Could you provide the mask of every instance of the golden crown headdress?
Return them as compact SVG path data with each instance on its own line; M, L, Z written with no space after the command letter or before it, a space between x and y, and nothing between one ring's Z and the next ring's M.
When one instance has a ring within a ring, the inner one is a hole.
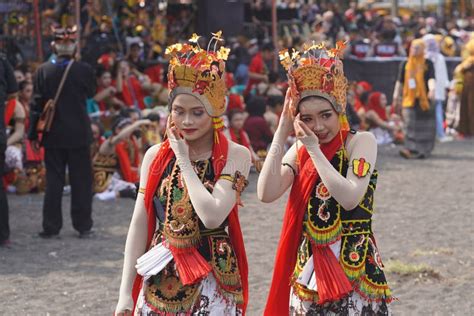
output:
M288 73L290 84L290 89L297 90L292 93L297 93L301 99L310 96L319 96L329 101L338 113L344 113L346 105L347 80L344 75L342 62L340 58L346 45L343 41L336 42L336 47L331 49L327 48L324 42L317 44L303 44L303 51L298 51L293 48L291 52L287 49L283 50L279 52L279 58L281 63Z
M171 56L168 75L168 83L170 91L169 98L169 106L178 94L190 94L198 98L203 104L210 116L217 118L224 114L226 109L226 100L225 100L227 89L224 77L225 67L225 63L231 50L222 46L217 50L218 43L223 41L222 35L222 31L213 33L206 49L202 49L199 45L198 40L201 37L194 33L187 43L178 43L167 47L165 54Z

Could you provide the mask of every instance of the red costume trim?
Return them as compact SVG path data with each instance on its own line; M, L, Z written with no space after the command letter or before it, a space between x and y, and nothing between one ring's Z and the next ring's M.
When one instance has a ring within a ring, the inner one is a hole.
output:
M8 100L7 104L5 108L4 117L5 126L9 126L8 125L13 116L16 105L16 100L15 98L11 98L13 99Z
M118 143L115 147L115 151L119 162L121 173L123 180L131 183L135 183L139 181L138 169L140 161L139 154L139 148L134 138L130 138L130 142L124 140ZM132 163L130 160L128 149L129 146L133 146L134 156L134 160Z
M148 231L146 248L149 248L151 240L156 229L156 219L153 207L153 199L164 171L167 166L174 155L167 139L162 145L150 167L145 194L145 205L147 213ZM228 216L229 228L229 235L237 257L243 291L243 296L244 300L242 308L244 315L248 301L248 267L241 229L238 217L238 209L236 204ZM215 174L215 181L219 178L227 160L229 143L226 138L221 132L217 132L218 138L218 142L214 142L212 157L213 166ZM135 306L142 284L142 277L137 275L134 282L132 293ZM182 258L174 258L176 262Z
M313 164L305 147L302 147L298 153L300 165L300 171L293 183L283 222L282 230L276 256L272 282L264 314L268 316L289 315L289 301L291 276L296 264L297 251L301 238L304 214L305 214L310 196L319 177L318 173ZM342 269L337 261L334 260L326 250L320 248L329 248L317 246L321 249L315 253L315 258L322 269L328 269L328 273L318 274L318 295L324 301L333 300L345 295L348 290L353 290L345 274L342 278L337 268ZM320 145L322 152L328 160L331 160L346 140L348 132L340 130L341 137L337 136L332 139L329 143ZM327 290L328 283L334 282L333 287L340 289L337 293Z

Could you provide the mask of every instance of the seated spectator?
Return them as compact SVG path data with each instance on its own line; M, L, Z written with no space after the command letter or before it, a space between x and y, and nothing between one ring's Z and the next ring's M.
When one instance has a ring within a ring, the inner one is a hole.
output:
M246 117L246 113L239 109L234 109L229 111L227 115L229 124L228 128L224 130L224 133L228 139L249 149L251 153L252 157L252 162L254 163L259 160L259 158L254 151L251 145L250 140L248 135L244 129L244 125Z
M264 115L264 117L269 127L273 134L274 134L278 126L279 118L283 109L284 100L284 96L271 96L267 98L267 103L266 111Z
M129 61L129 65L137 70L141 73L144 73L146 68L146 64L144 60L143 59L143 51L142 47L143 43L141 42L135 42L130 44L129 48L129 52L127 58L128 63Z
M354 28L351 33L350 45L350 49L347 51L349 55L358 58L364 58L368 56L371 49L372 49L370 41L368 38L364 38L363 36L357 28Z
M264 96L264 97L273 96L283 96L282 92L278 86L278 75L277 73L272 71L268 75L268 82L260 82L257 86L257 95Z
M103 126L98 122L91 122L91 127L93 139L91 145L91 158L93 159L99 151L100 146L105 142L104 131Z
M366 108L365 118L369 131L375 135L378 144L381 145L392 143L395 139L398 143L403 140L402 125L401 118L396 114L389 115L389 110L387 107L387 99L385 94L378 92L374 92L370 94Z
M353 90L349 90L347 94L347 98L346 113L350 127L355 130L359 130L361 120L360 119L357 113L354 109L355 96L355 92Z
M151 146L161 143L163 138L161 124L161 119L160 114L156 111L150 113L144 118L152 122L148 125L144 125L143 128L141 137L142 143L142 151L143 155Z
M108 71L111 71L116 61L117 57L117 53L111 48L113 47L107 47L104 53L104 54L101 55L97 61L98 65L104 69Z
M115 79L114 83L116 87L117 91L117 95L120 100L128 107L143 109L145 108L144 98L146 93L143 88L142 84L135 74L132 72L128 63L126 60L121 60L116 64Z
M243 95L247 95L261 82L269 82L268 74L269 72L267 64L272 62L274 54L274 47L272 43L268 43L262 46L262 50L255 55L252 59L248 68L248 75L249 79L245 90Z
M150 124L150 120L140 120L134 123L128 118L118 117L112 129L113 135L104 142L102 144L93 160L94 182L94 191L98 199L103 200L109 200L118 197L124 197L135 198L136 194L135 184L139 178L139 167L142 155L139 149L137 141L133 133L145 125Z
M106 111L112 112L110 113L113 114L125 107L125 103L119 99L116 95L117 91L116 87L112 85L112 76L110 71L103 69L105 68L100 67L97 72L97 87L96 94L93 99L96 103L100 112L105 114Z
M22 105L17 98L12 98L6 104L4 116L7 138L7 147L5 153L5 166L6 172L19 173L23 173L23 141L25 133L25 123L26 115Z
M259 157L265 157L267 148L271 142L273 137L273 134L263 116L265 112L266 108L265 99L262 97L255 96L251 97L247 104L247 109L249 116L246 120L244 125L244 129L248 134L252 148L253 148Z

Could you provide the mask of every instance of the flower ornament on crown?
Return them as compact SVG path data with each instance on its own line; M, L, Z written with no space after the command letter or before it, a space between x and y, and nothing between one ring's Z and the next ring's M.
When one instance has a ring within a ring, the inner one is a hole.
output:
M290 93L291 97L302 99L306 97L313 96L321 97L329 101L339 115L341 120L342 129L349 129L349 127L345 113L348 84L346 77L344 75L341 57L346 46L345 42L340 41L336 43L336 47L331 49L327 48L324 42L317 44L314 43L310 44L305 43L302 48L302 51L298 51L293 48L291 53L287 48L279 52L279 58L281 63L288 73ZM297 112L297 108L292 108L293 113Z
M213 125L216 130L222 129L224 125L221 116L226 112L226 99L227 89L224 77L225 67L225 62L229 56L230 49L223 46L217 49L218 43L223 41L222 34L222 30L212 34L206 49L201 48L198 42L200 37L194 33L187 43L177 43L166 48L165 54L171 57L169 65L168 77L169 93L169 107L177 95L182 94L189 94L198 98L204 106L207 112L213 119Z

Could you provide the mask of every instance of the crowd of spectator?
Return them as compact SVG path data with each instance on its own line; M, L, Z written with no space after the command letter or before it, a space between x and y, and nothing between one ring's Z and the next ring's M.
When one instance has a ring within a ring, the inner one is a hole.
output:
M116 154L119 162L113 184L97 193L96 197L104 200L119 197L131 197L139 163L146 149L162 140L167 114L167 60L164 53L168 43L187 40L195 31L193 6L164 7L162 1L121 1L114 7L105 6L99 0L87 0L81 8L81 34L79 58L93 66L96 76L96 93L87 103L94 139L92 154L96 165L104 161L104 156ZM352 3L344 11L335 5L302 4L298 1L279 1L279 8L293 8L297 14L296 19L279 25L278 43L271 41L270 25L262 20L262 11L268 9L264 1L253 1L247 8L250 22L238 37L226 38L226 46L231 47L226 76L229 91L228 95L227 136L252 150L252 157L257 170L261 165L276 128L282 108L287 84L284 70L277 64L278 52L282 48L297 47L308 41L325 41L329 47L339 40L348 41L346 55L354 58L406 56L412 40L432 33L441 54L446 57L461 56L474 30L474 18L460 16L444 20L433 15L414 14L410 16L394 17L377 10L363 9ZM8 58L15 67L15 76L20 88L19 96L7 107L8 115L5 120L10 131L8 143L5 180L10 191L20 193L40 191L44 188L44 173L42 169L42 154L33 151L23 132L28 129L28 115L33 92L34 63L28 63L15 53ZM348 116L353 129L370 130L376 135L379 144L402 143L404 139L403 119L398 111L389 103L386 95L372 88L373 82L351 82L348 94ZM43 21L70 26L75 24L74 1L45 1L42 12ZM442 110L440 121L443 131L455 136L455 124L446 124L446 118L459 116L459 108L454 102L446 116ZM10 34L26 35L27 31L18 23L10 25ZM45 57L54 62L56 57L52 52ZM42 28L43 36L48 37L48 27ZM453 91L448 83L443 89ZM441 104L446 104L446 94Z

